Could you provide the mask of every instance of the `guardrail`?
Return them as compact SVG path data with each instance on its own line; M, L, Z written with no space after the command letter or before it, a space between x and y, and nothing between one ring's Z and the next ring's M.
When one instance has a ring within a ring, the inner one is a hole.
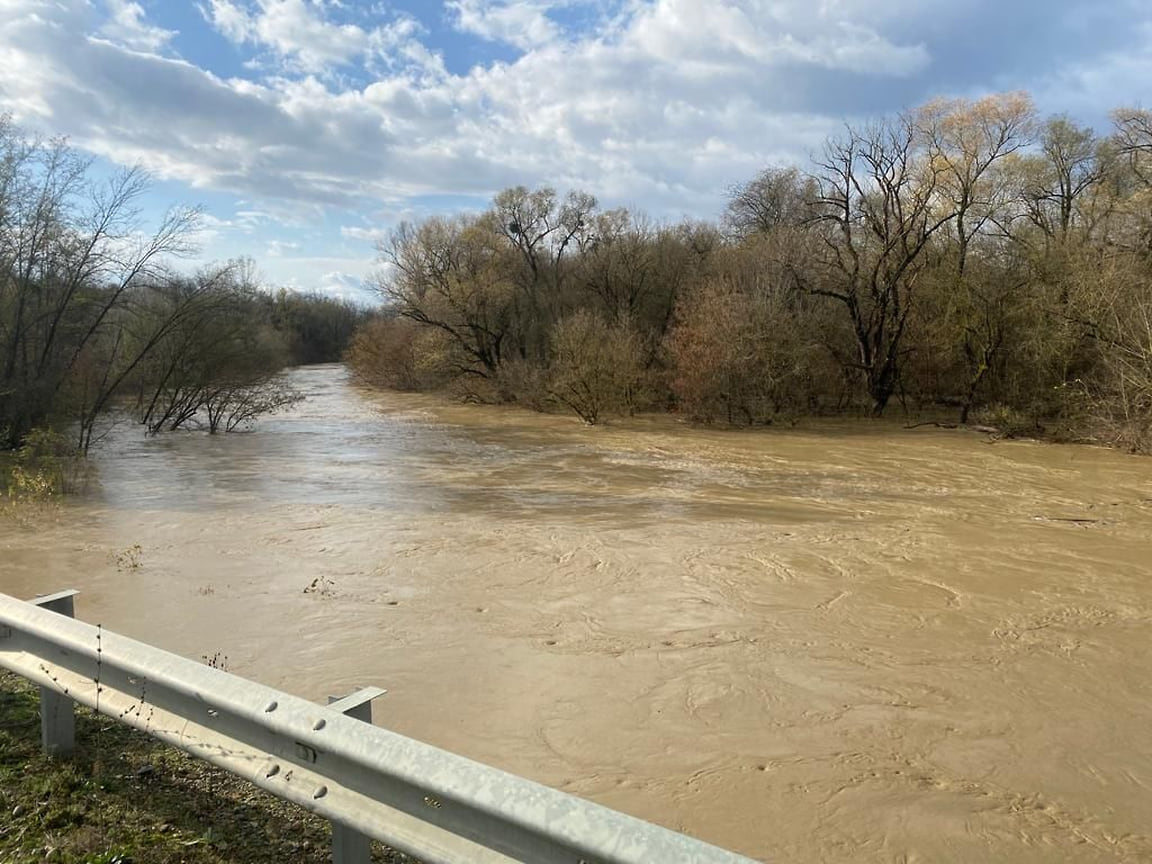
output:
M26 602L0 594L0 665L40 685L43 746L48 753L65 756L74 748L73 702L78 702L237 775L278 796L324 816L333 823L333 857L336 864L367 863L371 838L425 861L452 864L520 861L547 864L675 864L739 864L752 861L736 854L372 725L369 701L385 691L368 689L322 706L74 619L74 590Z

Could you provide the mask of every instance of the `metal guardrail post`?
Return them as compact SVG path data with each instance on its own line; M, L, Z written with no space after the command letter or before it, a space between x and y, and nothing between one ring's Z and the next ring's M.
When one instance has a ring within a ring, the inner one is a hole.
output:
M75 749L75 704L71 698L49 687L40 686L41 735L43 752L49 756L63 758L72 755ZM41 596L30 601L35 605L70 618L75 618L74 598L79 592L74 589Z
M355 830L336 821L332 821L332 864L370 864L371 850L371 838ZM372 700L386 693L383 689L372 687L362 689L344 697L328 697L328 704L331 709L339 711L345 715L372 724Z

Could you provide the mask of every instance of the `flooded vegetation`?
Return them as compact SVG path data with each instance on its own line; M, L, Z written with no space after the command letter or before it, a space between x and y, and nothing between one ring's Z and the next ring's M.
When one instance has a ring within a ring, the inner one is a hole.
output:
M309 397L290 411L262 420L257 434L146 436L131 422L94 447L95 483L45 519L0 521L0 591L21 596L66 587L79 587L81 617L188 656L212 658L238 674L317 700L369 683L388 688L376 718L387 727L759 858L795 861L1131 861L1152 857L1152 710L1149 551L1152 545L1152 461L1094 448L990 440L974 433L876 423L822 422L785 431L735 432L696 428L659 416L598 427L518 409L453 405L433 397L359 390L339 365L294 369L288 382Z
M663 226L627 209L603 209L591 193L519 186L497 192L486 211L398 224L381 242L374 285L384 302L384 314L358 328L345 359L365 382L402 391L446 390L472 401L499 402L575 414L591 426L612 415L672 409L684 418L733 426L771 425L811 416L884 415L891 407L999 429L1004 435L1104 444L1135 452L1152 452L1152 229L1147 204L1152 194L1152 111L1118 108L1109 136L1060 115L1041 118L1027 93L1013 92L968 99L935 99L919 107L846 127L828 138L807 164L770 167L730 191L721 224L688 219Z

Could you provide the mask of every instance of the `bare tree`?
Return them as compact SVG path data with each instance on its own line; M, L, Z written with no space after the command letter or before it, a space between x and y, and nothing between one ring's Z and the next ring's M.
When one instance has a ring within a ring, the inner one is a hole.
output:
M681 303L668 346L676 370L671 384L679 410L696 419L748 425L771 423L779 414L798 414L811 409L813 373L827 357L819 340L819 323L805 306L813 301L795 292L785 269L776 265L778 236L766 235L757 242L725 249L711 265L707 278Z
M301 401L304 397L299 391L288 385L275 374L269 374L252 380L225 382L211 389L206 395L203 403L209 432L215 434L220 431L233 432L250 426L258 417L278 412Z
M376 284L381 295L401 317L444 331L459 354L455 364L459 373L493 379L514 336L516 290L507 274L507 256L498 243L499 238L474 219L460 217L453 219L434 218L418 226L404 223L378 248L383 265Z
M747 182L730 187L728 194L728 201L723 217L723 224L728 233L737 239L743 239L781 227L801 225L812 217L812 207L818 196L818 188L814 179L803 175L797 167L769 167Z
M508 269L508 274L518 291L514 304L519 333L518 348L521 357L543 361L546 352L548 328L569 310L565 289L567 271L566 258L585 244L590 234L592 220L598 206L595 197L580 191L571 191L561 200L550 186L530 191L521 185L499 192L483 221L489 229L503 237L516 252L522 266Z
M1087 205L1099 196L1093 195L1109 176L1110 158L1100 139L1090 127L1077 125L1064 115L1048 118L1041 128L1038 152L1026 159L1023 194L1028 219L1049 239L1065 243L1074 227L1082 227L1091 232L1098 217Z
M147 178L139 168L125 169L103 183L92 180L88 164L61 140L46 141L25 136L7 118L0 118L0 432L7 447L16 445L30 429L72 409L60 401L82 364L85 383L114 387L119 376L109 367L98 374L92 364L117 358L118 352L96 343L106 340L117 343L117 313L139 285L160 279L172 260L190 252L189 237L199 215L194 209L173 209L153 232L143 232L137 203L147 187ZM106 404L110 394L87 393L91 404ZM88 404L79 413L90 414Z
M630 411L635 408L644 377L643 351L639 339L626 322L610 322L586 311L579 311L559 322L552 335L551 358L547 387L552 398L575 413L588 424L595 425L609 414Z
M272 329L268 306L260 300L254 287L246 284L243 262L209 270L152 291L148 308L135 316L140 328L130 346L146 356L136 375L139 418L151 434L201 424L213 433L222 429L230 431L264 413L269 413L297 401L297 395L277 377L288 356L284 333Z
M1116 110L1113 114L1115 129L1114 139L1120 156L1128 160L1134 173L1139 177L1145 186L1152 186L1152 111L1146 109L1127 108Z
M927 264L929 242L954 216L949 212L941 214L935 204L942 168L926 157L915 117L905 114L859 129L849 127L843 137L830 140L818 165L819 211L817 224L823 248L812 269L792 268L800 289L812 295L826 297L840 305L852 328L855 344L852 355L837 353L841 364L861 374L875 416L882 413L899 384L901 362L906 349L904 339L919 277Z
M992 94L974 102L958 99L933 101L917 112L917 126L925 138L926 158L932 167L939 213L946 216L956 247L956 267L958 279L963 277L972 243L990 228L998 229L1011 215L1008 210L1016 194L1012 173L1000 169L1016 154L1031 143L1035 124L1034 107L1026 93Z
M943 312L945 324L959 340L966 372L961 404L961 422L966 424L976 398L1005 345L1006 321L1013 297L1003 290L1005 280L997 279L990 264L1008 236L1008 227L1017 215L1019 196L1019 155L1033 140L1036 115L1030 97L1022 93L992 94L975 101L956 99L932 101L917 112L919 129L925 139L926 157L935 172L937 213L950 217L943 263L946 269ZM981 242L986 253L979 258L976 279L971 272L972 251Z
M1152 208L1148 207L1147 198L1152 189L1152 111L1145 109L1121 109L1112 113L1115 129L1111 142L1124 169L1126 176L1122 178L1123 185L1127 186L1124 205L1126 210L1123 243L1139 248L1145 254L1152 254Z

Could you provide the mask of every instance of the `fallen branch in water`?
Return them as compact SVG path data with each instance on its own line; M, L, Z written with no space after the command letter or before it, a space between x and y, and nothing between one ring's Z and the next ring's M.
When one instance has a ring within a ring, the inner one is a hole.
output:
M906 429L911 430L923 427L931 427L951 430L960 429L993 435L1003 435L1003 431L995 427L982 425L971 425L955 423L943 423L935 421L926 421L903 426Z

